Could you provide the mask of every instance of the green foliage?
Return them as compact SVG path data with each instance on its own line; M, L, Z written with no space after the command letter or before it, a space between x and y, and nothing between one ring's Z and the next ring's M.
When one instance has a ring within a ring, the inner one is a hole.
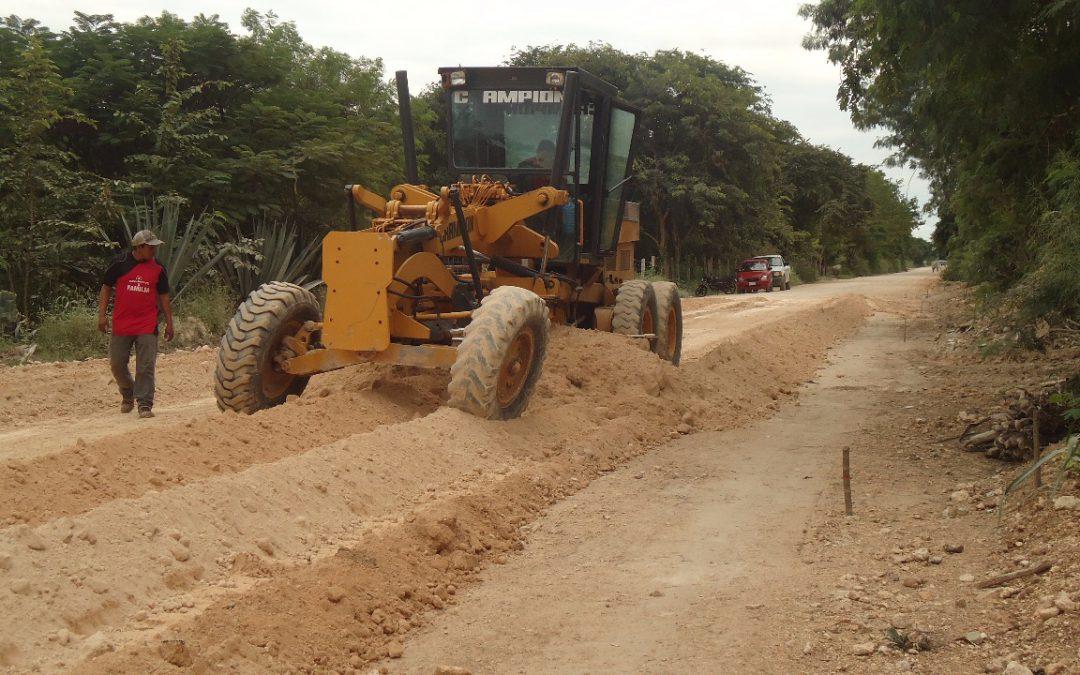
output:
M235 33L215 15L184 20L168 12L130 22L76 12L68 29L54 33L31 19L8 16L0 28L0 289L14 292L22 315L39 319L52 298L95 289L114 241L125 245L132 230L150 227L168 243L158 252L169 273L175 298L202 286L213 269L238 292L268 278L312 279L317 273L317 243L328 228L341 228L347 218L341 186L358 182L380 193L401 179L401 146L394 89L378 58L359 58L304 42L294 23L248 9ZM764 90L744 70L692 52L627 53L605 44L528 47L511 54L510 63L521 65L580 65L621 88L624 98L645 110L645 126L630 197L643 202L643 255L659 255L667 278L690 280L705 272L727 274L743 257L775 251L820 269L864 259L868 271L901 265L916 218L895 187L877 172L833 151L807 144L791 125L774 117ZM416 134L425 181L436 186L455 179L446 169L443 92L433 86L414 100Z
M200 284L191 291L176 305L175 312L178 320L183 321L188 317L194 317L207 329L212 336L220 337L224 332L229 321L234 315L238 302L237 298L230 288L219 282L209 281Z
M10 291L0 291L0 333L6 332L6 329L18 322L19 316L15 294Z
M1068 429L1072 431L1080 431L1080 394L1076 390L1080 385L1080 376L1074 376L1069 383L1072 389L1053 394L1050 398L1051 403L1063 409L1063 418Z
M31 315L39 302L55 296L67 280L85 278L92 272L84 261L98 248L107 244L107 238L95 221L93 181L77 168L77 158L54 141L54 137L61 125L90 130L89 120L71 106L73 91L63 81L42 40L35 34L6 50L14 53L6 71L0 71L0 250L0 272L6 289L16 294L18 310L25 316Z
M802 14L813 21L814 31L805 41L806 47L827 50L828 58L843 69L838 99L860 129L883 128L889 132L884 142L895 150L894 163L917 165L930 180L939 222L933 239L940 255L950 258L949 275L1013 294L1026 302L1031 315L1052 310L1071 317L1080 306L1075 270L1080 266L1080 191L1076 187L1077 162L1080 158L1080 106L1080 40L1075 39L1080 0L1013 0L995 5L992 12L979 0L933 3L892 0L821 0L802 8Z
M140 182L135 187L163 190L195 185L204 178L199 175L199 163L213 157L210 149L217 142L228 141L227 136L214 132L220 120L220 110L208 105L197 107L200 99L204 99L211 88L224 88L225 82L202 82L187 86L180 86L191 74L184 70L182 60L186 47L178 37L168 37L161 45L162 65L155 73L163 84L159 105L153 112L160 113L155 124L138 112L117 111L116 116L126 117L125 122L138 130L139 135L153 143L147 152L130 155L126 160Z
M1035 243L1036 257L1030 269L1013 290L1014 295L1025 302L1025 319L1030 320L1038 317L1058 315L1073 315L1080 306L1080 236L1080 152L1063 152L1050 167L1046 183L1047 203L1041 215L1038 232L1039 240Z
M796 262L793 266L792 272L793 284L796 278L803 283L812 283L818 280L818 270L816 266L802 262Z
M917 237L910 237L907 247L907 259L914 267L930 266L938 257L933 243Z
M101 357L107 353L108 337L97 330L97 317L96 312L84 304L72 304L45 316L35 334L36 350L35 357L44 360L65 360Z
M168 13L124 23L107 16L76 13L69 29L55 34L31 19L10 16L0 24L0 288L16 292L21 313L33 317L44 310L48 298L96 285L113 242L127 242L119 214L134 193L149 200L180 196L191 214L211 214L251 240L253 224L264 218L292 222L303 245L346 222L342 185L359 182L381 192L400 179L400 137L392 86L384 80L382 62L310 45L299 36L295 24L248 9L238 35L216 16L199 15L188 22ZM188 251L201 266L209 261L213 236Z
M310 289L322 284L321 280L311 278L316 273L321 251L321 240L314 239L303 245L298 244L298 232L291 223L274 223L264 219L256 227L253 241L248 249L226 257L217 263L218 270L240 297L245 297L261 285L273 281L283 281L296 284Z
M654 281L670 281L670 279L663 275L663 273L656 269L647 268L644 273L638 273L637 278L643 279L651 282Z
M1044 454L1036 461L1030 465L1007 486L1002 496L998 511L999 516L1005 512L1006 500L1030 480L1044 467L1052 462L1060 461L1052 489L1051 494L1056 494L1067 476L1070 472L1080 468L1080 436L1072 435L1068 439L1066 443Z

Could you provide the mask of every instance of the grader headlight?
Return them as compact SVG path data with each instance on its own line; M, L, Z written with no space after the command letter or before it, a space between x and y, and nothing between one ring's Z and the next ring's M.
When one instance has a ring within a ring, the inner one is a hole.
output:
M565 74L561 71L550 71L546 73L546 85L553 87L562 87L565 82Z
M457 71L452 71L449 76L449 82L452 87L461 87L466 85L466 76L464 71L459 70Z

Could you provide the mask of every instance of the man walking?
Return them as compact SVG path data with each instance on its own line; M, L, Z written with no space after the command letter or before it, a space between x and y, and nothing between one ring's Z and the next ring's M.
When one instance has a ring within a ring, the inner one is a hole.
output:
M117 258L106 271L99 297L98 327L101 332L108 332L107 307L114 290L113 317L109 351L111 370L122 397L121 413L130 412L137 401L140 419L153 417L152 411L155 388L155 366L158 342L158 314L159 302L166 319L165 340L172 341L174 334L173 316L169 298L170 289L165 268L155 260L156 247L164 243L148 230L141 230L132 237L131 250ZM133 346L136 354L136 373L133 381L128 366Z

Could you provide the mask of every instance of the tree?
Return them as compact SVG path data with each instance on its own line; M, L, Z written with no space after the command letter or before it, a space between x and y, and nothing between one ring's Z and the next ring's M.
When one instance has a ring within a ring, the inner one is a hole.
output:
M205 162L213 157L211 150L214 145L228 139L215 130L221 113L213 106L191 106L192 102L203 96L209 89L224 86L221 82L201 82L188 86L182 86L184 80L191 75L184 70L181 58L187 49L181 39L170 38L161 45L162 64L157 72L163 85L160 104L154 108L159 114L155 123L150 122L137 113L128 113L128 121L138 127L142 135L153 140L149 152L132 154L127 158L133 174L132 186L159 194L206 189L208 183L215 184L227 179L218 172L207 172Z
M60 122L65 120L85 124L89 121L69 106L73 93L61 79L54 64L49 58L39 37L30 35L11 75L0 80L0 109L2 113L4 146L0 151L0 263L7 287L16 294L19 312L29 317L38 296L54 297L63 272L87 273L80 256L86 248L104 243L102 230L86 218L92 201L91 178L74 168L76 157L57 145L53 133Z
M1080 249L1060 243L1077 239L1080 223L1066 224L1051 215L1073 209L1072 203L1062 203L1056 175L1080 157L1080 105L1080 42L1077 38L1080 0L1006 0L989 6L978 0L939 2L888 0L821 0L800 10L815 26L805 43L808 48L827 50L828 58L843 70L837 99L859 128L885 128L884 144L895 150L894 163L917 165L930 180L940 220L934 241L950 254L950 272L998 291L1012 289L1030 299L1053 296L1062 299L1057 309L1067 316L1079 309L1074 295L1053 288L1071 281L1043 271L1044 264L1065 260L1064 268L1080 269Z

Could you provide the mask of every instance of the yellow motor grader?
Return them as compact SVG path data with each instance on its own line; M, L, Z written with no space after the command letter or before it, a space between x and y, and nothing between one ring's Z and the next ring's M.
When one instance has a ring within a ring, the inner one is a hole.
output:
M365 362L450 368L449 404L484 418L507 419L520 416L539 377L547 346L550 322L623 334L677 365L681 354L682 314L676 285L634 279L634 245L639 233L637 205L624 200L632 166L640 112L618 99L616 88L578 68L498 67L439 69L447 107L448 164L461 181L435 190L419 183L406 73L396 73L404 143L406 182L392 188L387 199L358 185L345 186L352 229L330 232L323 241L322 266L326 290L325 311L310 292L291 283L271 282L252 292L231 321L220 345L215 388L219 407L247 413L279 404L304 389L310 375ZM356 209L371 210L370 228L357 231Z

